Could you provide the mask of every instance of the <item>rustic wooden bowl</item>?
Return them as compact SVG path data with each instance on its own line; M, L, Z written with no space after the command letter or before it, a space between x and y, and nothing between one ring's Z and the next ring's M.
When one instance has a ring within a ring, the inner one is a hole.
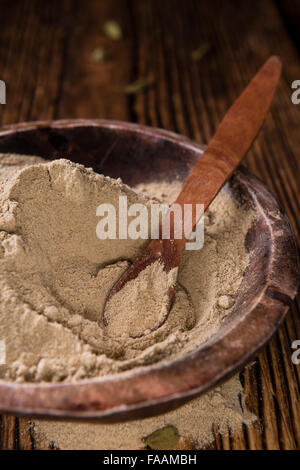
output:
M281 323L296 292L299 278L299 267L295 241L287 218L273 194L256 178L241 166L228 183L235 197L256 210L257 216L246 238L247 249L251 250L251 260L239 291L234 309L217 334L199 348L181 358L162 364L157 364L107 377L66 384L31 384L23 385L0 381L0 411L18 414L81 418L100 418L107 421L144 417L171 409L198 395L227 378L247 362L270 338ZM97 171L113 177L121 177L128 185L155 180L172 180L175 176L185 180L191 168L202 153L202 147L184 137L162 130L121 122L98 120L65 120L61 121L24 123L5 127L0 130L0 152L10 152L43 156L48 159L65 158L93 167Z

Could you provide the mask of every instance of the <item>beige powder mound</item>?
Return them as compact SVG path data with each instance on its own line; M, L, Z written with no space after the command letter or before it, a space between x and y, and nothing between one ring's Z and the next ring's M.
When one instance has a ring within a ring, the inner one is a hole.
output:
M202 250L185 252L179 268L175 301L167 321L157 330L149 332L158 320L160 313L148 319L140 311L140 325L135 325L131 302L121 311L117 308L108 327L103 326L103 312L106 296L114 284L146 244L146 240L99 240L96 236L96 209L100 203L110 203L118 207L118 197L126 194L129 204L140 202L150 205L151 197L170 202L180 189L179 182L139 186L137 193L121 182L96 174L91 170L64 160L43 164L41 158L4 155L0 157L1 198L0 203L0 338L6 341L7 369L1 374L4 379L20 382L51 381L68 381L110 374L175 358L194 349L213 335L234 305L234 300L249 260L244 247L244 240L252 219L252 214L237 206L227 188L220 193L206 214L205 244ZM150 301L156 296L162 284L156 280L151 287ZM132 289L137 293L138 279ZM147 335L134 337L146 330ZM28 162L31 166L21 169ZM161 274L156 266L159 280Z
M110 424L84 423L61 421L35 420L32 424L36 438L44 447L48 447L50 443L56 447L67 450L77 449L86 450L141 449L147 446L155 449L159 448L164 449L173 448L180 449L203 448L213 441L214 432L227 433L230 427L231 434L240 430L243 423L251 423L256 418L240 403L241 386L238 377L234 377L221 386L206 394L189 402L178 409L155 417L123 423Z

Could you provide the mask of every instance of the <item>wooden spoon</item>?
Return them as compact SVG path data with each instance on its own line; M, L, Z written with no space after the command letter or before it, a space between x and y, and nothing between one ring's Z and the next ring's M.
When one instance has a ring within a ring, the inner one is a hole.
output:
M180 204L183 210L185 204L203 204L205 211L246 154L260 129L263 123L270 105L281 74L281 61L277 56L271 56L227 112L211 141L191 171L183 188L174 204ZM180 228L176 226L176 221L172 218L165 218L160 229L160 238L152 240L140 255L121 277L114 286L107 298L107 302L129 282L134 279L151 264L157 261L163 265L163 269L168 273L174 268L178 267L186 241L184 234L181 239L174 239L174 232ZM168 288L166 313L159 323L154 326L152 330L156 329L164 323L168 315L174 294L174 286ZM169 239L161 239L165 220L171 220L170 232L173 236ZM195 211L193 211L192 226L194 227L198 220ZM104 325L109 324L104 309L103 318Z

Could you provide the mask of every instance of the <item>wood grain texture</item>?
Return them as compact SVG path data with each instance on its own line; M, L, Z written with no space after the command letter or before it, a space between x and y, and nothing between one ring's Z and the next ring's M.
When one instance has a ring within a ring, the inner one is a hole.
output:
M276 53L283 58L283 76L273 107L262 132L246 159L247 167L267 183L280 199L300 242L299 191L300 107L291 104L291 82L300 78L299 20L300 8L297 1L253 0L250 9L248 2L220 1L141 0L79 1L65 0L48 2L3 0L1 4L0 27L0 78L7 83L7 105L0 107L0 124L6 124L25 120L80 117L123 119L171 129L204 143L208 143L225 111L268 56ZM261 420L255 425L222 437L215 429L215 441L211 448L224 449L300 449L300 367L291 362L291 343L300 337L300 298L298 295L284 324L255 362L241 373L248 405ZM2 416L1 420L0 449L39 448L28 431L26 419ZM121 23L124 31L124 40L114 43L103 35L102 23L112 17ZM126 95L123 89L127 84L151 76L155 82L144 94ZM106 47L113 58L102 65L91 62L91 52L98 46ZM206 42L212 47L198 63L191 60L191 52Z

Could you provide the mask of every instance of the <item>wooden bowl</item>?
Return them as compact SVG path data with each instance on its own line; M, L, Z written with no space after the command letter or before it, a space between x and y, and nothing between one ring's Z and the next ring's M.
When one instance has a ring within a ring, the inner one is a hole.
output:
M282 321L296 292L299 278L299 266L296 246L289 222L276 199L266 186L241 166L229 182L235 197L256 210L257 216L246 238L246 246L251 252L251 260L238 293L234 309L215 336L200 347L178 359L145 367L111 376L64 384L17 384L0 381L0 410L17 414L81 418L100 418L107 421L144 417L169 410L202 393L231 375L248 361L272 336ZM122 122L99 120L66 120L62 121L21 123L0 129L0 152L7 152L41 156L48 159L65 158L85 165L112 177L120 177L129 185L156 180L171 180L176 176L184 181L195 162L201 155L204 148L184 137L158 129Z

